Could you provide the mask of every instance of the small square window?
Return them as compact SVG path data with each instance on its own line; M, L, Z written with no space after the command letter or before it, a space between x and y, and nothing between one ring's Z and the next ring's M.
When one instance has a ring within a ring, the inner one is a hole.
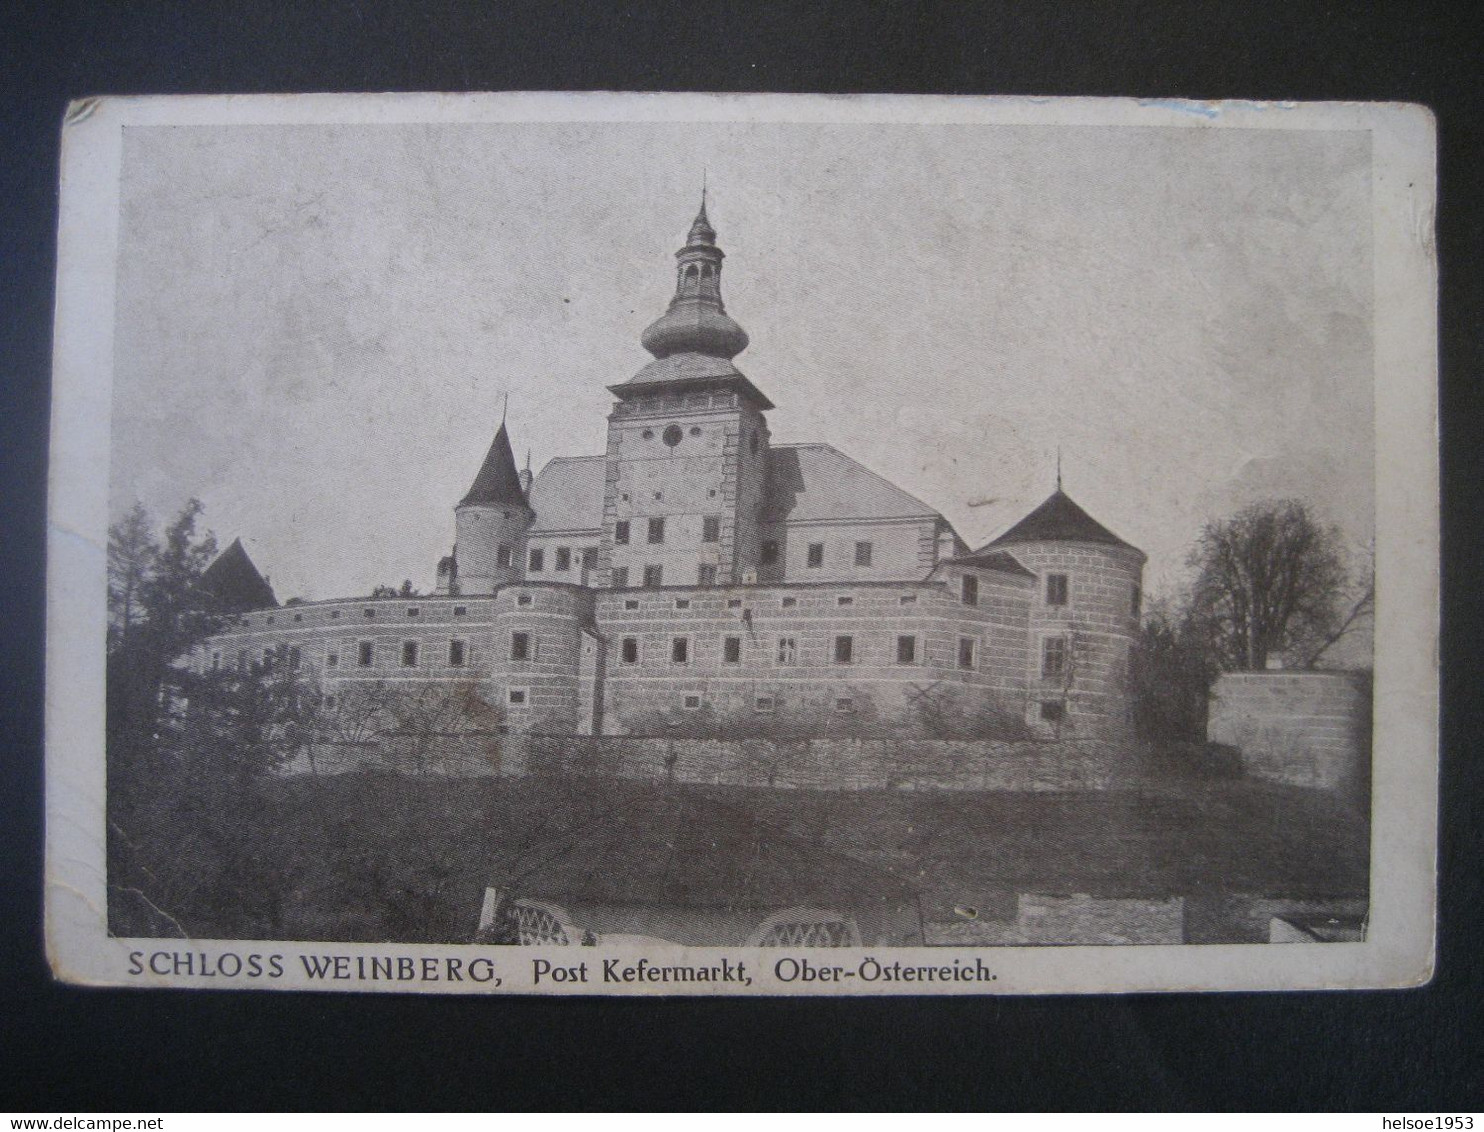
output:
M720 518L716 516L704 516L703 523L702 542L720 542Z
M972 670L975 666L976 642L973 638L963 637L959 639L957 660L959 669Z
M779 545L777 541L770 540L762 542L760 560L762 565L771 565L777 563L779 556Z
M717 567L713 564L701 564L698 568L698 585L707 587L714 586L717 580Z
M623 588L628 586L629 580L629 572L627 567L616 567L611 572L611 584L613 588Z
M822 567L824 556L824 544L820 543L810 543L807 549L807 568L817 568Z
M262 655L262 660L265 665L270 664L274 659L274 653L272 649L264 649Z
M410 618L416 618L420 616L420 609L417 607L408 607L406 610L406 616Z
M777 654L778 664L783 665L796 665L797 650L795 637L784 637L779 639Z
M466 665L467 647L465 642L460 640L449 641L448 658L449 667L462 667Z
M855 546L855 565L865 567L872 566L873 550L873 543L869 541L856 541Z
M330 612L330 619L339 619L341 616L341 611L335 610Z
M683 707L688 710L694 710L699 709L702 705L702 700L700 695L686 695L683 699Z
M675 608L678 610L682 610L689 609L691 604L690 599L676 599L675 604Z
M663 570L661 565L649 565L644 567L644 585L647 587L660 587L663 583Z
M532 595L529 593L518 593L516 599L517 606L528 606L532 604Z
M1047 606L1064 606L1068 604L1068 577L1065 573L1047 574L1046 599Z
M372 667L374 659L374 646L372 642L360 642L358 646L358 655L357 659L359 667Z
M649 544L654 545L663 544L665 533L665 518L649 518L647 526L647 540Z
M374 619L376 615L376 611L371 608L365 608L363 611L363 616L368 619Z
M917 600L917 594L904 594L899 597L899 604L906 605L916 604Z
M527 694L525 689L513 688L508 690L508 704L518 706L525 705L527 701Z
M783 597L781 600L781 606L784 608L792 608L797 606L797 599L794 597Z
M846 714L853 713L855 709L853 697L836 697L834 704L834 709L837 713Z
M625 610L629 611L638 610L640 607L640 602L636 599L626 599L624 603Z
M898 635L897 640L896 652L898 664L907 665L912 665L916 663L916 637L911 635Z
M534 548L529 551L528 568L530 572L542 572L544 569L544 549Z
M406 641L402 643L401 654L401 666L406 667L417 667L419 650L417 641Z
M979 583L977 577L973 575L964 575L961 580L961 596L963 604L973 606L978 604Z
M454 607L453 613L455 617L467 616L467 607L460 605Z
M336 695L327 695L324 701L325 707L330 710L336 709L338 705L338 701Z
M555 554L555 570L560 572L570 570L571 566L571 548L561 547L556 549Z
M1066 714L1066 709L1064 701L1044 701L1040 703L1040 717L1043 721L1055 723L1063 721Z
M726 636L723 642L723 663L734 664L741 663L741 638L737 636Z
M762 714L771 714L775 712L776 708L776 701L774 696L755 696L754 707L755 712Z
M663 493L659 491L655 491L653 494L653 500L657 502L663 501Z
M621 659L624 664L635 664L639 662L640 654L638 637L624 637L621 642Z
M511 634L510 660L515 661L525 661L531 658L531 644L530 633L523 631L516 631Z
M850 664L853 660L853 637L848 635L837 635L834 640L834 663L839 664Z
M302 613L295 613L293 617L294 622L298 623L303 621L303 617Z
M629 543L630 539L630 523L626 520L619 520L615 525L614 542L619 545L625 545Z
M672 663L679 664L687 664L689 659L689 640L685 637L674 637L672 641Z
M265 618L265 624L272 625L275 621L275 617L270 615Z
M854 604L854 597L846 595L837 597L837 605L842 607L851 606Z
M326 654L326 668L337 668L339 665L339 653L331 651Z
M742 603L742 599L738 598L727 599L727 608L732 609L741 607Z

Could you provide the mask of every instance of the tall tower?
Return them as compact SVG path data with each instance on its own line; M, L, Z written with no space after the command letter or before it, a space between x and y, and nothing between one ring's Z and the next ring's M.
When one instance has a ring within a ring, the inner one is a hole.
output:
M705 197L677 258L676 291L666 312L643 332L640 343L655 357L628 382L608 388L618 399L609 417L603 532L597 583L608 586L733 584L754 575L759 560L759 520L766 480L769 435L764 413L774 406L730 361L749 344L745 331L726 314L719 289L723 255L707 217Z
M519 580L524 559L526 532L535 517L518 474L505 423L503 419L482 465L468 492L456 507L456 544L450 589L463 594L488 594L503 585Z

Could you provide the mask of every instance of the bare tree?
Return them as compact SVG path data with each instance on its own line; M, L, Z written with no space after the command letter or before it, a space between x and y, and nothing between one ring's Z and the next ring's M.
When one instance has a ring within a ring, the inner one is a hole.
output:
M108 600L109 621L108 640L109 651L113 652L130 640L144 618L143 591L150 577L160 550L153 529L153 521L141 503L136 502L124 518L110 527L107 550Z
M1266 667L1270 657L1291 654L1302 642L1330 639L1345 621L1339 605L1348 581L1338 529L1319 525L1301 501L1285 500L1251 505L1230 519L1207 522L1189 561L1198 572L1190 612L1206 634L1220 667L1230 670L1259 670Z

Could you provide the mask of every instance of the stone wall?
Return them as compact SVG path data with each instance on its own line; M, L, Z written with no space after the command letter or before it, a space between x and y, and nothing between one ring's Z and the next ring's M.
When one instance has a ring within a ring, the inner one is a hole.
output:
M1364 795L1369 783L1371 709L1368 678L1361 673L1266 671L1222 674L1212 688L1207 729L1208 740L1240 749L1243 768L1249 776L1289 784L1330 790L1358 799Z

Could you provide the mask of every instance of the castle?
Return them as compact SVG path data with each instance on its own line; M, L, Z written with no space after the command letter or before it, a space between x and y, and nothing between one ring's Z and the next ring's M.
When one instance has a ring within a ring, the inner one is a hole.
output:
M1138 625L1144 555L1094 520L1060 489L990 544L970 551L943 515L827 444L771 444L767 415L775 406L733 363L749 337L724 309L720 287L724 255L703 203L678 258L675 298L640 339L654 360L614 387L605 454L551 459L538 475L518 470L504 420L467 493L455 506L455 550L438 563L434 595L338 599L280 606L238 541L209 568L203 582L233 618L197 655L201 668L242 667L277 655L314 676L329 704L348 681L479 681L512 730L576 734L658 734L689 719L760 723L787 717L830 735L866 719L909 730L920 724L924 700L950 690L956 712L998 712L1039 731L1090 737L1125 735L1129 726L1127 659Z

